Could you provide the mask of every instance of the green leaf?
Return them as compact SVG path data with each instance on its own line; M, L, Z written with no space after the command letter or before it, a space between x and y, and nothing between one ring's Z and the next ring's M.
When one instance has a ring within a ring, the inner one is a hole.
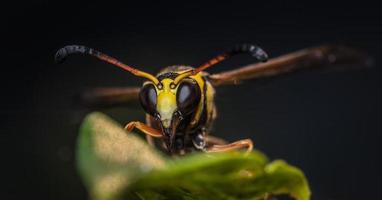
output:
M135 179L152 169L163 168L165 165L165 159L155 150L149 146L137 136L128 133L119 125L106 116L100 113L92 113L86 117L80 129L80 134L78 139L77 156L77 163L79 171L92 199L115 199L122 191L120 190L127 186Z
M198 154L176 160L165 168L160 170L156 170L143 177L126 189L134 192L144 197L147 192L150 195L155 192L158 196L163 196L172 197L169 199L262 199L267 193L274 194L288 194L294 198L304 200L309 199L310 193L306 179L302 172L296 168L291 166L280 160L267 164L267 160L264 155L259 152L255 151L248 155L241 153L236 153L202 154ZM126 196L131 197L132 193L127 192Z
M249 154L239 152L206 154L200 153L174 158L166 158L139 138L125 131L118 125L107 117L99 113L93 113L86 118L81 129L78 144L78 167L92 199L183 199L187 200L196 199L202 200L207 199L263 199L268 195L286 194L298 200L308 200L310 196L309 186L303 173L298 168L288 165L285 161L277 160L269 163L265 155L258 151L254 151Z

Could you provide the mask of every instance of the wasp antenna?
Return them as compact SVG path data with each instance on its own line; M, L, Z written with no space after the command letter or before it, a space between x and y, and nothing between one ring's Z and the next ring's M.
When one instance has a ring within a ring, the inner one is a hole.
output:
M257 59L262 62L266 62L268 60L268 56L266 52L258 46L250 44L242 44L235 46L230 52L231 56L244 53L249 53L249 54Z
M237 45L229 51L226 52L218 55L211 59L207 62L197 68L193 70L187 71L181 74L174 79L174 83L177 84L184 78L194 75L206 69L223 61L231 57L239 54L248 53L257 59L262 62L266 62L268 60L268 56L266 52L258 46L250 44L239 44L241 45Z
M193 71L193 75L208 68L221 62L233 56L240 54L249 53L249 54L257 59L262 62L266 62L268 60L268 56L266 52L258 46L250 44L239 44L241 45L237 45L229 51L219 55L211 59L207 62L197 68Z
M81 54L90 55L98 58L99 59L128 71L137 76L146 78L150 80L156 84L160 84L156 77L150 74L129 66L112 57L109 56L98 51L88 47L79 45L68 45L58 50L56 54L55 55L55 59L56 63L62 63L69 55L74 54Z
M55 61L56 63L60 63L64 62L67 57L72 54L86 54L98 57L101 53L91 48L85 46L75 45L68 45L58 50L55 55Z

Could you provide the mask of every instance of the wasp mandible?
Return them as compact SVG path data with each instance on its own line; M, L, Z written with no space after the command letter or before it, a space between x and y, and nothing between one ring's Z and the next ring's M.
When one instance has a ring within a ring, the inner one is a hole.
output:
M74 45L65 46L57 51L55 58L56 62L61 62L70 54L84 54L92 56L123 69L135 75L146 79L142 87L114 88L95 89L87 95L92 102L112 104L138 100L146 113L146 123L135 121L129 123L124 127L129 131L137 129L146 134L146 138L150 144L155 145L153 138L158 138L162 140L164 150L171 154L182 155L192 151L215 152L229 151L239 149L245 149L250 152L253 147L252 139L244 139L229 144L224 140L210 135L211 126L217 115L214 99L216 86L227 84L234 84L247 79L257 79L279 75L306 69L343 66L356 64L363 65L368 60L364 54L357 50L341 46L331 45L326 45L305 49L268 60L268 55L263 49L255 45L247 44L242 44L236 46L229 51L222 53L196 68L189 66L178 65L164 68L156 76L125 64L114 58L86 46ZM237 54L249 54L261 62L217 74L208 74L205 70Z

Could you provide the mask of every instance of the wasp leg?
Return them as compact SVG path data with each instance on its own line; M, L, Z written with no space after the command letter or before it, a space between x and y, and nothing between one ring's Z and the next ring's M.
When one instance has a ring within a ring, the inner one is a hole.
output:
M157 129L161 129L160 128L155 122L154 118L148 114L146 114L146 122L147 126L149 126L153 128L159 130ZM146 134L146 140L151 146L155 147L155 142L153 137L149 135Z
M215 145L226 145L228 142L220 138L209 135L207 133L205 128L204 127L201 131L193 136L192 141L194 145L195 148L199 150L205 151L209 148L208 147Z
M213 136L208 135L207 137L206 135L206 142L208 146L215 145L224 145L228 143L228 142L223 139Z
M205 136L205 132L201 132L199 133L198 133L194 136L193 137L192 141L194 146L196 149L204 151L206 149L207 145L207 143L205 139L206 138Z
M235 150L245 148L247 149L247 152L251 152L253 148L253 144L252 140L248 139L243 139L229 144L217 145L213 145L206 150L206 152L223 152Z
M131 131L135 128L136 128L142 132L150 136L154 137L159 138L163 136L161 132L143 123L137 121L133 121L133 122L128 123L125 127L126 130Z

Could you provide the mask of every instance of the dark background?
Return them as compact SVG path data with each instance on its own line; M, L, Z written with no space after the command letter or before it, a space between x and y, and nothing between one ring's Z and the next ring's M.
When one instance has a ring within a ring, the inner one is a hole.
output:
M52 3L41 1L37 3L15 2L10 5L2 5L1 82L1 164L2 199L87 199L86 192L76 171L74 152L78 127L83 117L90 110L75 105L73 97L84 89L99 86L139 86L142 80L117 68L88 57L74 56L62 65L55 65L52 57L58 48L70 44L82 44L98 49L127 63L153 73L165 66L176 64L196 65L237 43L248 42L257 44L264 48L272 57L303 48L326 43L347 44L369 52L377 60L373 69L338 73L304 72L269 81L248 81L241 85L218 88L217 97L219 116L215 126L215 134L231 141L248 137L254 140L257 148L263 151L272 159L281 158L301 168L309 179L314 199L366 199L380 196L380 155L381 71L379 59L381 55L381 18L379 6L363 1L340 3L316 1L306 4L292 4L286 1L261 4L255 1L227 3L200 3L196 2L160 3L127 1L122 4L103 2L82 3L66 1ZM134 119L143 120L143 113L137 103L127 108L101 109L121 123ZM255 60L244 56L238 56L208 71L217 72L246 64Z

